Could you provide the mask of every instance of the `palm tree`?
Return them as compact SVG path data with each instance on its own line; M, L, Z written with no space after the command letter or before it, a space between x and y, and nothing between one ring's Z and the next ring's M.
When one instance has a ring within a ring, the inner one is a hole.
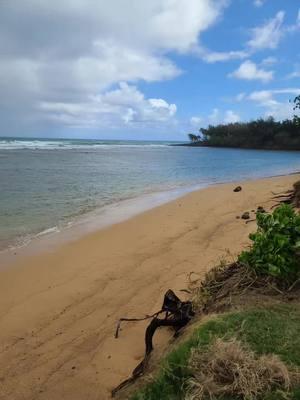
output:
M190 141L193 142L193 143L198 141L199 139L199 137L191 133L189 133L188 136Z
M294 111L300 110L300 95L299 95L295 97L294 102L294 108L293 106ZM295 125L299 127L300 125L300 118L299 116L295 114L293 120Z

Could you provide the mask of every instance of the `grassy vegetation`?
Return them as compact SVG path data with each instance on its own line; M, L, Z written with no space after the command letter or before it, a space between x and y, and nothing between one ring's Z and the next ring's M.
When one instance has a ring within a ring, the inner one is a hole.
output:
M175 400L184 399L185 393L185 386L190 374L187 365L192 347L198 347L204 350L217 338L228 339L234 337L245 343L258 354L276 354L289 365L300 366L300 337L299 333L300 321L300 306L283 305L264 309L258 309L228 314L211 320L198 328L187 341L181 344L163 360L158 374L155 380L133 396L131 400ZM265 400L286 399L286 394L277 392L266 395ZM287 397L294 400L300 399L300 386ZM221 400L235 400L232 398L224 398Z

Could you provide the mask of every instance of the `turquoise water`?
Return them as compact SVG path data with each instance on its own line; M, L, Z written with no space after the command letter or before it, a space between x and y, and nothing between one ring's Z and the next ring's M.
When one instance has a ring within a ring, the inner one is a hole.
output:
M126 199L136 199L160 192L168 193L180 189L187 190L216 183L283 174L300 170L300 152L285 152L226 149L174 147L165 142L107 141L83 140L65 140L9 139L1 138L0 143L0 249L25 243L35 236L48 231L60 230L77 220L110 205L121 208Z

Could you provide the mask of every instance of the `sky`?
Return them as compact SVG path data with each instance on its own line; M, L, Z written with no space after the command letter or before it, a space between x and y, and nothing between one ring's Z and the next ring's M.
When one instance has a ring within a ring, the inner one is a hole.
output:
M212 124L236 122L271 116L278 120L289 118L293 115L292 99L300 93L300 0L73 0L0 0L0 136L120 139L163 140L185 140L188 132L197 133L199 128Z

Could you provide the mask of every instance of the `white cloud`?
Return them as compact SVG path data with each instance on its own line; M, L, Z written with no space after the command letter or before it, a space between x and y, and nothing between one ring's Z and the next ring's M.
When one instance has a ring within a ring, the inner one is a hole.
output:
M153 17L150 23L148 32L154 38L156 46L161 46L168 49L174 49L180 51L186 51L198 43L198 35L214 23L218 17L222 8L224 1L200 0L189 0L189 3L184 0L164 0L162 1L155 1L158 12ZM147 23L147 19L143 18L143 22Z
M274 18L271 19L264 24L258 27L256 27L251 30L251 38L247 43L250 48L255 51L265 49L276 49L284 33L283 28L283 23L285 14L284 11L279 11Z
M293 107L289 100L280 99L280 96L285 95L295 96L300 93L300 88L284 88L282 89L275 89L271 90L255 91L250 94L247 98L252 101L256 103L260 107L265 108L265 117L272 116L276 119L281 120L286 118L290 118L294 115Z
M298 65L296 65L293 72L292 72L286 76L286 79L289 79L300 78L300 66Z
M264 103L272 99L273 95L278 95L282 94L295 95L295 96L300 93L300 88L285 88L281 89L275 89L269 90L255 91L251 93L248 97L250 100L254 100L259 102Z
M241 120L240 115L236 112L232 110L221 110L217 108L214 108L210 113L209 115L205 117L199 116L193 116L190 120L190 125L195 128L199 128L198 129L202 126L213 125L224 124L235 123Z
M254 3L253 3L256 7L260 7L264 5L262 4L264 4L266 0L254 0Z
M250 80L260 80L263 82L268 82L272 80L273 78L273 71L267 71L261 68L257 67L257 65L251 61L250 60L246 60L240 65L238 69L237 69L228 76L239 79Z
M276 57L270 56L265 58L264 58L261 63L262 65L267 66L273 65L277 63L278 61Z
M260 105L266 106L267 107L271 107L276 104L276 102L273 98L273 94L272 91L269 91L266 90L262 91L256 91L251 93L247 98L253 101L254 101Z
M199 129L201 124L202 124L203 120L203 118L198 116L194 116L190 118L190 122L191 126Z
M133 121L135 116L137 113L136 111L129 107L126 111L122 117L123 120L125 124L128 124Z
M137 84L140 79L149 82L172 79L180 74L180 70L169 57L170 52L184 53L193 52L199 41L199 35L216 22L226 4L225 0L153 0L133 0L129 3L122 0L112 0L108 2L101 0L53 0L49 2L41 2L37 0L28 0L25 7L20 7L16 2L5 2L1 4L0 23L0 71L1 109L5 111L0 116L3 128L9 131L12 119L18 121L19 130L25 120L37 120L42 126L46 110L39 114L40 104L62 107L62 114L56 116L59 126L70 123L75 117L65 116L65 107L79 110L83 107L87 114L94 115L95 98L99 95L103 95L102 103L109 88L121 81ZM144 100L144 111L128 108L122 121L128 124L138 118L162 118L175 111L161 102Z
M241 50L232 50L219 52L209 50L203 47L197 47L195 51L203 60L209 63L221 62L239 59L244 59L249 57L258 51L266 49L276 49L284 35L288 33L293 33L300 30L300 9L299 9L296 22L292 25L284 25L285 11L279 11L275 16L259 26L253 28L249 30L250 39ZM276 63L277 59L274 57L268 57L263 60L262 65L270 65ZM261 7L265 2L265 0L255 0L253 4L257 7Z
M289 33L294 33L300 30L300 10L299 8L296 19L295 24L293 24L287 27L286 30Z
M37 62L38 70L37 78L46 90L54 90L59 96L59 90L63 88L71 91L75 89L84 92L92 93L104 89L117 82L126 80L127 81L144 80L149 82L170 79L180 74L180 70L169 60L161 56L152 55L139 50L124 47L120 48L117 44L98 42L95 47L93 56L80 57L71 61L67 60L50 62L50 64L42 62Z
M214 108L211 113L208 117L208 121L209 123L214 125L220 123L221 119L220 110L218 108Z
M227 110L225 114L224 123L227 124L231 123L235 123L239 121L240 121L240 116L238 114L231 110Z
M243 92L239 93L239 94L235 96L234 101L240 102L244 100L246 96L246 93Z
M218 52L210 51L206 49L201 49L197 51L199 55L200 55L203 60L209 63L221 62L238 59L243 59L247 57L250 54L245 51L238 51Z
M58 54L66 56L81 56L90 53L94 43L99 39L135 48L162 49L181 51L187 51L198 42L198 36L216 21L224 5L224 0L189 0L188 4L185 0L153 0L149 3L145 0L132 0L129 4L121 0L112 0L108 2L101 0L78 0L71 2L67 0L54 0L42 3L38 0L27 0L26 7L21 8L16 4L1 4L1 32L6 33L1 42L1 47L8 52L19 52L25 45L26 54L35 54L40 53L47 54L47 50L51 50L53 55ZM33 26L40 28L44 26L44 30L40 29L40 37L33 37L29 28ZM80 30L73 28L80 26ZM60 40L63 33L64 40Z
M150 124L169 122L175 116L177 109L176 104L170 104L163 99L150 98L148 99L135 86L122 82L117 89L104 92L103 94L92 96L85 102L78 103L66 102L41 102L38 107L44 114L44 118L52 122L59 122L69 126L80 128L80 127L91 128L107 127L116 125L119 126L131 124L137 124L141 127Z

